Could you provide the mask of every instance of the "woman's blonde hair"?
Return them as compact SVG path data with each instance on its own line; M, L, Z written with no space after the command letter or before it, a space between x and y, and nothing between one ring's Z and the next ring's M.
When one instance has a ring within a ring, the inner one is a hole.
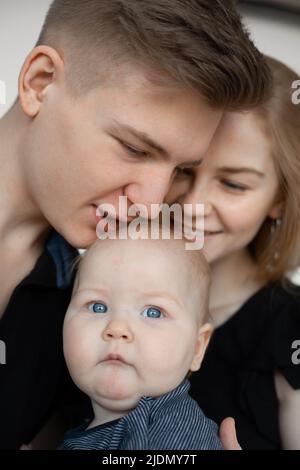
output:
M279 184L278 199L283 201L283 207L280 219L280 225L270 218L266 219L258 234L251 244L250 248L258 264L261 277L267 282L272 281L283 280L287 272L300 264L300 105L293 102L292 96L295 91L292 87L293 82L299 78L295 72L285 65L275 59L267 58L267 62L273 74L274 80L274 86L272 97L264 104L255 109L254 113L260 118L265 132L270 140L272 156L276 170Z

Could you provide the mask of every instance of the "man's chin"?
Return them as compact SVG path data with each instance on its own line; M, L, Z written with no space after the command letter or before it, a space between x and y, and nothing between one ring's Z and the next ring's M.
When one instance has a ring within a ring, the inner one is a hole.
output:
M62 233L62 235L68 242L71 245L75 248L80 249L85 249L92 245L97 239L96 228L94 227L92 228L82 228L74 229L71 231L66 232L68 231Z

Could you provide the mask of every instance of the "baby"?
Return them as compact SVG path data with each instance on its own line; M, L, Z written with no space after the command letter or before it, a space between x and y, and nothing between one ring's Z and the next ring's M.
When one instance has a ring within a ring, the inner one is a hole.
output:
M205 417L197 403L188 394L189 388L188 373L199 369L212 331L208 318L208 295L210 279L208 265L200 251L186 251L184 241L172 238L171 240L98 240L85 254L80 264L71 301L64 321L64 353L71 376L78 387L90 397L94 412L94 419L89 423L67 432L60 449L114 449L143 450L182 449L187 450L222 449L216 424Z

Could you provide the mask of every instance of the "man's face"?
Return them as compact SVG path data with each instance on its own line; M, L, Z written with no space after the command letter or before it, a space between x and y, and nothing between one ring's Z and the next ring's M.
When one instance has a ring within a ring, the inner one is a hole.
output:
M162 203L174 176L177 168L197 164L205 153L219 122L222 112L211 109L196 91L183 88L155 86L146 81L142 74L132 74L110 84L105 84L78 98L72 98L63 84L55 83L44 90L45 98L40 111L31 124L25 146L24 171L32 199L49 223L75 247L86 247L96 239L96 207L102 203L114 204L117 213L119 195L127 196L129 204L142 203L148 206L152 203Z
M94 402L112 409L129 409L135 406L142 396L159 396L170 391L180 384L191 366L196 351L199 325L205 313L201 311L204 292L204 287L199 286L197 281L191 282L191 266L187 261L183 246L178 246L175 242L151 240L107 240L97 242L87 254L83 261L73 297L67 312L64 325L64 350L67 363L74 381Z

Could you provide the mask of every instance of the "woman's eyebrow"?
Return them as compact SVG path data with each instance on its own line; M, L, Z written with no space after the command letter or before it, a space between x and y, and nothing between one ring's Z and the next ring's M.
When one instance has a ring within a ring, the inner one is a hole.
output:
M256 175L260 177L260 178L264 178L265 176L265 174L253 168L245 167L222 167L218 169L221 172L237 174L240 173L251 173Z

